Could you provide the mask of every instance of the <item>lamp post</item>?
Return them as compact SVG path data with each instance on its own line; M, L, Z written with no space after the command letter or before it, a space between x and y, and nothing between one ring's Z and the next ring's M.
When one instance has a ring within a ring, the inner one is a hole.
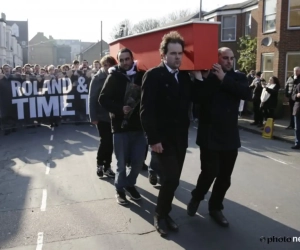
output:
M200 4L199 17L199 21L201 21L202 15L202 0L200 0Z

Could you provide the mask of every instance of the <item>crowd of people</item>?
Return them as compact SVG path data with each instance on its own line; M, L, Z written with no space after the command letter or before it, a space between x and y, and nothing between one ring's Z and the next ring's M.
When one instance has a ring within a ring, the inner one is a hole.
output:
M253 104L254 121L250 125L259 127L264 128L264 124L267 120L269 118L275 119L275 112L278 102L278 94L280 87L279 79L277 77L273 76L266 80L265 79L262 72L252 70L247 77L248 79L249 87L252 91L252 95L251 100ZM295 67L293 71L293 75L288 77L285 86L285 97L289 100L290 116L290 123L286 129L295 129L295 144L291 149L300 149L300 112L299 108L300 94L300 67Z
M65 75L71 76L71 75L79 73L83 74L84 73L89 75L87 76L93 76L91 75L97 73L100 68L100 60L94 60L92 64L93 65L89 65L88 61L84 59L81 63L77 60L73 60L72 64L56 65L58 66L52 65L46 65L42 66L38 64L26 64L23 66L17 66L13 68L9 64L5 64L0 67L0 77L11 77L12 75L31 76L39 77L40 76L47 79L61 77Z
M277 77L271 77L266 84L261 72L251 72L247 79L245 74L233 70L234 55L231 49L223 47L218 50L218 60L210 70L189 72L180 70L184 47L184 38L177 32L170 32L163 37L159 47L161 58L161 64L145 72L139 69L130 48L120 49L116 58L110 55L106 55L90 67L85 59L81 65L76 59L71 65L53 66L27 65L11 69L8 64L2 67L3 76L8 78L10 74L32 75L48 77L71 76L80 71L92 77L89 88L89 108L90 122L97 127L100 139L96 160L96 174L101 178L107 176L114 179L117 203L121 205L130 205L127 195L137 202L142 198L136 186L136 181L142 168L148 169L149 184L156 185L159 179L160 188L154 213L154 227L161 236L166 236L170 230L177 231L179 227L170 216L174 194L179 184L188 145L188 134L190 123L191 102L197 107L193 113L198 119L198 126L196 142L200 149L201 171L187 207L187 213L190 217L195 215L201 202L213 184L213 188L208 206L210 216L221 226L228 227L229 223L221 211L224 209L223 200L231 184L231 177L241 144L239 135L238 120L240 100L253 100L254 121L251 125L263 126L263 122L268 118L274 118L278 92L280 85ZM294 123L290 127L299 125L300 77L299 68L295 68L295 73L287 88L287 94L294 102ZM151 151L151 159L149 167L145 163L149 147ZM114 171L111 165L113 153L116 158L117 164ZM299 148L299 134L295 147Z

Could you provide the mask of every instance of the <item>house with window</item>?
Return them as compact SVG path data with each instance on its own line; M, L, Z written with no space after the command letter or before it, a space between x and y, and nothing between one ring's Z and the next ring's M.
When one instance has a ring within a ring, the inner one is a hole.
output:
M291 75L295 66L300 66L300 0L265 0L258 2L258 16L261 17L258 22L258 31L257 36L258 40L257 61L257 69L263 71L266 79L273 75L278 76L282 86L284 86L285 81L288 76ZM264 42L268 40L268 44Z
M17 65L22 65L24 61L23 60L23 49L20 44L18 40L18 34L15 33L15 26L11 26L9 25L9 21L6 20L6 15L3 13L1 13L0 20L0 67L4 64L8 64L14 67Z
M239 48L238 42L240 37L248 35L252 38L257 37L258 46L257 47L257 56L256 69L263 72L266 79L273 75L278 77L283 88L287 77L292 74L293 68L300 65L300 0L253 0L241 1L240 3L226 5L202 14L202 19L207 21L220 22L219 39L219 47L228 47L232 49L236 57L234 68L238 69L237 63L239 56L238 52ZM199 19L199 13L197 13L169 24L168 26Z
M264 77L268 80L270 76L274 75L278 77L283 88L287 77L292 74L294 66L300 66L300 0L249 0L236 4L226 5L204 14L204 20L221 22L219 36L219 47L223 46L230 47L234 52L238 60L238 45L239 37L247 35L253 38L257 37L258 46L257 47L257 55L256 70L264 71Z

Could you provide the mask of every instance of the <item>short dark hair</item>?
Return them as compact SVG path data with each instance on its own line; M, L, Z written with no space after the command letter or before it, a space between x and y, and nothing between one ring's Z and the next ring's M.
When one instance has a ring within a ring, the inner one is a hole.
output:
M73 60L73 64L79 64L79 61L77 60Z
M131 50L127 48L123 48L119 50L117 54L117 59L119 59L119 55L122 53L126 53L126 52L130 54L130 55L133 60L133 54Z
M185 43L183 37L176 31L171 31L163 36L162 41L161 41L159 50L161 55L166 54L167 54L168 50L168 44L173 43L179 43L182 47L183 51L184 49Z
M261 76L262 74L261 70L260 72L259 70L257 73L256 71L256 76Z

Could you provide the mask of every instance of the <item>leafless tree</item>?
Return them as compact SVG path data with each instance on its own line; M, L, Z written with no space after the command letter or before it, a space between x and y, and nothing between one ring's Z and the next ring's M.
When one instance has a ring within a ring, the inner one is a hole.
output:
M185 10L176 11L169 14L167 17L168 22L172 22L188 16L192 14L193 14L189 9L185 9Z
M134 34L145 32L159 27L160 25L160 24L159 20L153 19L145 19L134 25L132 30Z
M111 34L111 39L113 40L122 37L130 35L134 34L133 33L132 28L133 26L130 20L128 19L126 19L124 20L113 27Z

